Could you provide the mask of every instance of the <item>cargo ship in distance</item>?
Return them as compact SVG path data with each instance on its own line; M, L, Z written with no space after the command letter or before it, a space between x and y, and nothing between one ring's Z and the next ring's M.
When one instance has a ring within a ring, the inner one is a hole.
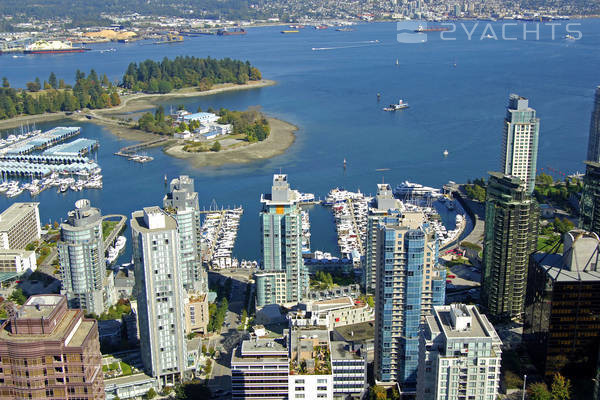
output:
M54 41L50 41L40 40L26 46L24 50L24 54L51 54L74 53L79 53L91 50L91 49L83 47L73 47L72 42Z
M236 29L230 30L222 29L217 31L217 35L220 36L242 35L245 35L247 32L243 29L239 28L241 29Z
M445 31L449 31L450 29L449 27L439 26L424 27L420 25L419 25L418 29L417 29L413 32L419 32L417 33L424 32L434 32Z

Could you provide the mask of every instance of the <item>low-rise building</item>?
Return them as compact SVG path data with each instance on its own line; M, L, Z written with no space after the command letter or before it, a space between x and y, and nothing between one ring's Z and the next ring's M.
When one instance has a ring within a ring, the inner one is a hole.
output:
M330 289L320 290L313 290L309 291L306 297L306 300L323 300L332 299L349 296L353 298L357 298L361 295L360 284L352 284L347 286L341 286Z
M99 340L102 346L115 346L121 343L122 333L121 335L122 327L122 322L118 320L102 320L98 322Z
M290 354L289 399L308 399L312 400L321 399L333 399L333 377L331 361L331 352L329 340L329 332L325 329L318 329L296 328L291 331L289 336Z
M39 203L35 202L23 203L18 202L13 204L0 214L0 249L25 249L26 245L41 238L41 227L39 213Z
M497 399L500 380L501 348L502 343L494 328L485 315L481 314L475 306L460 304L434 306L433 315L426 317L425 327L420 339L417 387L417 400L451 400L458 399L493 400Z
M68 309L66 297L59 295L35 295L30 297L18 311L16 315L3 323L0 328L0 399L41 399L45 398L60 399L104 399L104 387L97 324L96 320L84 318L82 309Z
M333 379L333 393L334 399L345 400L349 398L356 399L361 399L368 389L367 378L367 365L366 354L360 355L358 351L353 351L351 344L344 341L331 341L331 356Z
M114 277L114 282L115 294L117 298L131 298L132 296L133 288L135 284L135 276L134 271L127 269L120 269Z
M288 390L289 362L287 342L285 338L274 339L270 338L266 339L256 337L244 341L232 351L231 368L232 399L288 399Z
M370 321L374 321L374 310L367 304L353 300L350 296L331 299L301 303L298 310L290 312L287 317L292 326L324 326L331 330L339 326L354 324Z
M231 363L232 379L232 399L334 399L361 398L367 389L366 378L366 359L351 349L351 345L345 341L330 341L330 332L323 327L304 328L296 326L290 330L284 330L283 338L267 338L254 335L249 340L245 340L233 351Z
M34 272L37 268L35 251L30 251L18 249L0 249L0 273L13 273L19 275L28 272Z
M197 121L203 124L214 123L220 119L220 117L213 113L203 112L194 113L184 114L181 119L184 122L188 123L193 121Z
M156 391L159 389L155 378L153 378L143 373L133 375L125 376L105 380L105 390L106 400L112 400L116 398L120 399L141 398L152 388Z
M198 293L190 292L184 301L186 332L188 334L193 332L202 333L207 333L207 328L209 320L209 302L205 293Z

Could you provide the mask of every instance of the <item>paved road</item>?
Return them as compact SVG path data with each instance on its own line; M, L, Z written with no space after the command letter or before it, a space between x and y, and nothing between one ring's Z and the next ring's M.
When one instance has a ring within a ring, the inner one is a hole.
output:
M220 280L224 281L228 277L232 277L232 286L231 295L229 301L229 310L226 315L224 324L219 335L216 335L209 340L209 347L215 347L220 353L219 357L213 364L212 373L208 385L213 393L220 389L227 393L231 391L231 379L230 364L232 351L239 343L243 337L244 332L238 331L238 327L241 321L241 316L244 306L246 290L249 278L249 270L236 270L234 271L226 271L216 274ZM224 399L230 398L230 395L220 397Z

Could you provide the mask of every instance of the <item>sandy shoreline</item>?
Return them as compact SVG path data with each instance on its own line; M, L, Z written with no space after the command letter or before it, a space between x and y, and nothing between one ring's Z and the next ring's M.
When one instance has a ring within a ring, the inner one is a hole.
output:
M268 80L250 82L244 85L228 84L215 85L211 90L199 92L194 88L181 89L167 94L138 94L122 97L122 102L119 106L108 109L95 110L67 115L63 112L18 117L7 120L0 121L0 129L8 129L34 123L65 119L69 119L79 122L91 122L105 127L118 137L123 139L144 142L155 140L165 136L133 129L122 119L124 114L138 111L156 106L155 101L160 100L174 98L208 96L218 93L241 90L246 90L274 85L276 82ZM242 164L273 157L284 153L295 141L295 132L299 129L292 124L275 118L267 117L271 130L269 137L263 141L231 148L226 148L218 152L206 152L192 153L184 151L182 142L169 141L163 151L168 155L189 161L196 168L204 166L218 166L228 164Z
M174 157L187 160L195 167L208 166L219 166L227 164L240 164L270 158L284 153L295 141L295 132L299 129L292 124L275 118L267 117L271 130L270 135L264 141L230 149L225 149L218 152L210 152L192 153L184 151L182 144L177 144L165 149L165 153Z

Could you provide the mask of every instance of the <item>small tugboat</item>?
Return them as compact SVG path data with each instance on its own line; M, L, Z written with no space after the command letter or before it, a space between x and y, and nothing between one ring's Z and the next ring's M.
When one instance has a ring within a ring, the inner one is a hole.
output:
M395 111L405 109L409 107L408 103L403 102L403 100L399 100L399 103L397 104L391 104L387 107L383 108L384 111Z

